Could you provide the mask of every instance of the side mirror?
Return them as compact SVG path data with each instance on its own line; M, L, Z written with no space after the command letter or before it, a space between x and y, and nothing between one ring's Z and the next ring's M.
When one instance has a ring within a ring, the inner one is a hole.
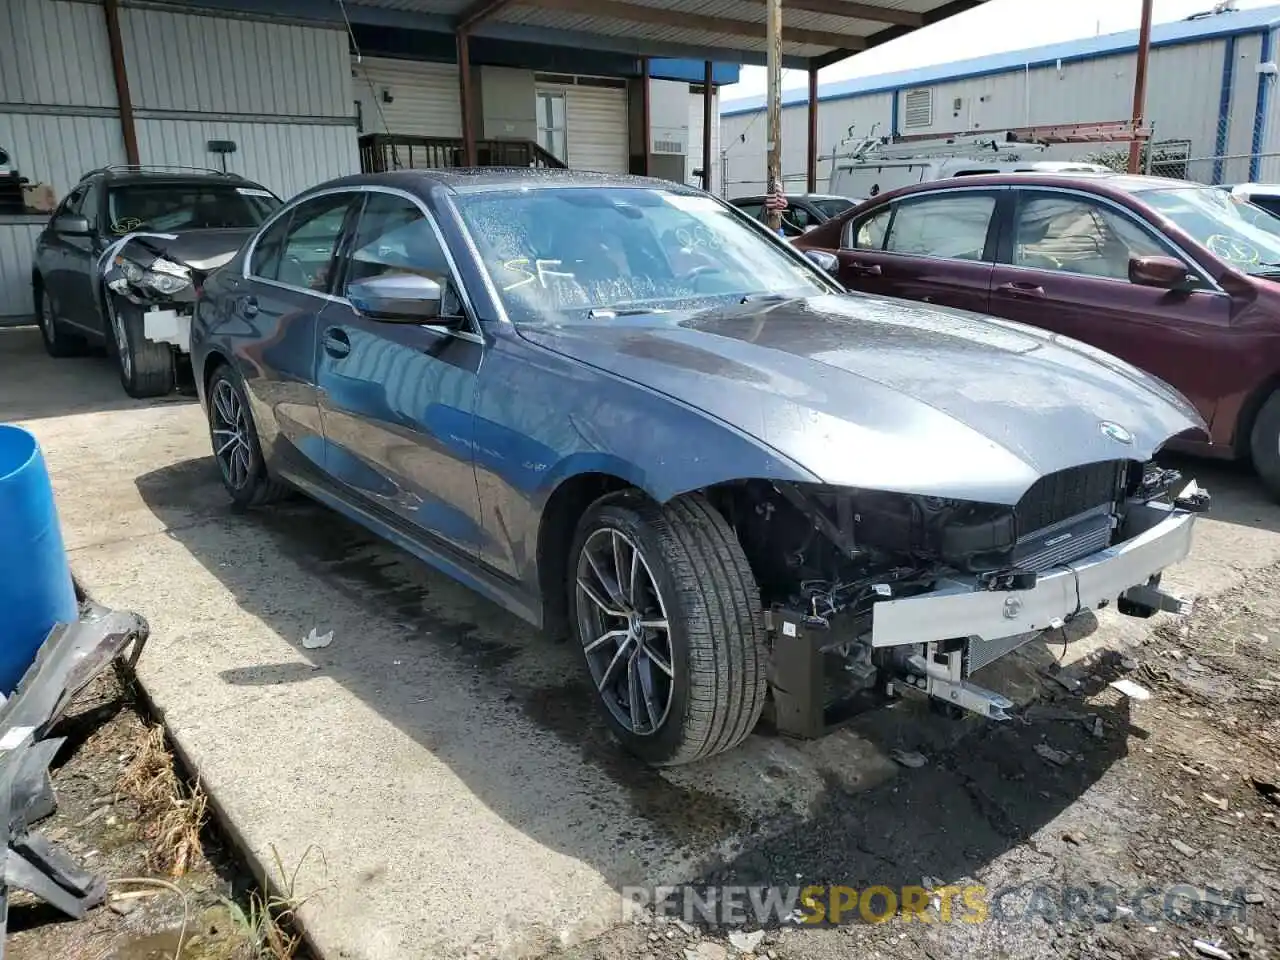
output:
M836 255L826 251L820 250L805 250L804 255L815 265L822 270L834 276L838 272L839 266L839 261Z
M81 215L65 214L55 218L53 225L54 231L59 234L74 236L82 236L90 234L90 228L87 218Z
M392 274L350 283L347 288L347 296L354 308L365 317L382 322L454 326L461 322L461 318L441 317L443 288L437 281L415 274Z
M1184 263L1176 258L1163 256L1131 257L1129 264L1129 279L1133 284L1172 290L1189 290L1193 283L1193 279Z

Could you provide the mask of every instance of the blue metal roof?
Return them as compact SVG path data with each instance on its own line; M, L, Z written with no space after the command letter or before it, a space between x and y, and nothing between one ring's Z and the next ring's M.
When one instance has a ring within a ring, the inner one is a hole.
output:
M650 62L650 76L657 79L662 79L700 83L705 79L704 62L686 59L653 58ZM713 62L713 85L727 85L737 83L740 75L740 66L736 63Z
M835 100L962 79L1024 70L1028 65L1034 67L1096 59L1134 50L1138 47L1139 30L1121 32L908 70L823 84L819 88L819 101ZM1280 25L1280 4L1265 7L1155 25L1152 31L1152 46L1170 46L1247 33L1269 32ZM723 103L721 117L757 112L765 108L765 96L756 96ZM783 91L783 107L808 103L807 88Z

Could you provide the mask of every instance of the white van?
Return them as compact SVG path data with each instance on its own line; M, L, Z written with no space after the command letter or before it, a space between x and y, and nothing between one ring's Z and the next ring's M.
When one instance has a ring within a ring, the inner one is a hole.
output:
M1026 172L1056 173L1107 172L1110 168L1098 164L1070 161L985 160L975 157L935 159L924 157L900 160L867 157L859 159L837 160L831 179L830 192L841 196L858 197L873 197L881 193L911 184L954 177L993 173Z

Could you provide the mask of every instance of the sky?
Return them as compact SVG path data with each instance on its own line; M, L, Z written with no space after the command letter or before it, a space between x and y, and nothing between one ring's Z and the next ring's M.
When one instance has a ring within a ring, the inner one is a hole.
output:
M1140 24L1141 0L990 0L980 6L819 71L819 83L825 83L915 68L1137 28ZM722 88L722 104L739 98L764 95L767 82L765 68L743 66L739 83ZM1215 0L1155 0L1154 22L1171 22L1213 8ZM806 87L808 75L803 71L783 71L783 89ZM1276 4L1279 0L1237 0L1236 7L1242 10Z

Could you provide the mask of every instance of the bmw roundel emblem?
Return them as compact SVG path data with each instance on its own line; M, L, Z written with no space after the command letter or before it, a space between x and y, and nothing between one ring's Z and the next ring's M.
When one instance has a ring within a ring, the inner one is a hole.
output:
M1125 444L1131 444L1133 441L1133 436L1128 430L1118 424L1108 421L1104 421L1100 423L1100 429L1103 434L1114 441Z

